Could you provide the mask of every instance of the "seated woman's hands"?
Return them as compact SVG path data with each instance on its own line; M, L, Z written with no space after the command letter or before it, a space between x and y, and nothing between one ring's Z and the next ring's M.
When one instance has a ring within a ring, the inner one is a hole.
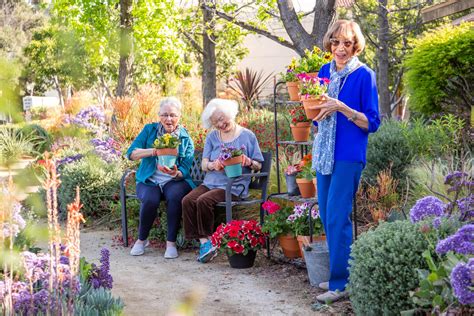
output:
M174 165L172 169L171 169L165 166L159 165L158 166L158 170L162 172L163 173L170 175L172 177L176 177L178 175L179 171L176 165Z
M243 155L242 164L242 166L246 167L244 166L250 167L252 164L252 159L250 158L245 155Z
M327 118L331 114L340 110L340 101L334 98L330 97L326 94L325 94L321 96L321 97L324 102L318 105L310 106L309 108L314 110L319 108L320 112L313 120L317 121L321 121Z
M214 170L219 171L224 169L224 167L220 160L219 159L215 159L217 160L208 163L208 169L210 170Z

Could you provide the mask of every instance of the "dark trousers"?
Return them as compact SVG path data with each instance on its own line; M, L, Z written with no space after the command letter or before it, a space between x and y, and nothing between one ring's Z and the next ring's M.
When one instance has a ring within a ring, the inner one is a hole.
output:
M206 238L214 233L214 209L217 203L225 201L225 189L210 189L203 185L200 185L183 198L182 202L183 208L183 221L186 239L191 239ZM232 200L236 200L239 198L232 194Z
M192 190L190 186L185 180L175 181L173 180L165 184L162 190L159 186L154 186L138 183L136 188L137 196L141 202L139 222L139 240L146 240L157 216L157 211L161 200L166 200L167 224L167 241L175 242L176 240L180 225L182 214L182 206L181 202L184 196Z
M349 276L349 265L350 249L352 242L352 223L351 219L352 207L352 203L357 191L360 177L363 168L362 163L349 162L343 161L335 161L333 171L331 175L323 175L317 172L317 178L318 200L320 215L326 234L329 251L330 274L329 287L330 291L340 290L344 290L347 284Z

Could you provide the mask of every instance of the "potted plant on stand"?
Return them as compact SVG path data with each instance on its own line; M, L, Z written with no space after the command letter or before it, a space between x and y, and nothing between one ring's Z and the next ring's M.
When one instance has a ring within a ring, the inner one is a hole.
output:
M298 74L304 73L312 77L317 77L319 71L322 66L332 60L332 55L330 52L326 52L322 51L319 47L315 46L314 45L313 50L305 49L305 55L299 60L298 67Z
M290 120L290 124L291 132L295 141L303 142L308 141L310 135L311 129L311 119L307 118L303 106L299 105L294 107L289 110Z
M292 207L287 207L281 208L278 204L271 201L267 201L263 203L262 207L267 214L265 217L265 221L262 227L262 231L269 234L269 238L278 238L279 243L285 256L290 259L300 257L300 252L298 242L295 236L291 232L290 224L287 220L288 216L292 213Z
M228 257L230 266L233 268L248 268L253 267L257 250L265 245L265 235L262 231L260 225L254 220L232 220L230 223L219 225L215 233L211 237L212 244L221 252L225 252Z
M302 101L306 116L311 119L313 119L319 114L320 110L316 109L310 109L310 107L316 105L320 105L324 100L322 95L327 92L328 85L329 83L329 79L325 78L312 77L307 74L302 73L302 74L297 75L301 82L300 87L301 102Z
M302 170L296 174L296 181L298 185L300 193L301 193L301 197L306 198L311 198L315 197L316 189L312 179L316 176L316 172L312 168L312 155L307 153L302 159L299 165Z
M176 160L178 152L178 148L180 141L178 137L171 134L167 133L160 136L156 138L152 146L156 149L158 160L158 164L162 166L167 166L165 167L172 168L176 164Z
M319 211L316 207L311 207L311 203L303 203L294 206L293 213L288 216L287 220L290 224L291 229L296 236L299 244L299 250L302 251L303 245L307 245L311 242L310 230L313 234L313 241L327 239L323 235L324 232L322 223L320 218ZM311 210L311 222L312 228L310 228L310 220L309 216Z
M218 158L224 166L225 173L229 177L237 177L242 175L242 170L243 150L245 150L245 146L242 145L240 149L232 146L227 147L226 145L222 144L220 153Z
M298 60L295 58L293 58L291 64L286 67L286 71L285 72L280 74L281 76L281 81L285 82L288 90L289 96L290 101L298 101L300 100L299 91L299 82L297 76Z

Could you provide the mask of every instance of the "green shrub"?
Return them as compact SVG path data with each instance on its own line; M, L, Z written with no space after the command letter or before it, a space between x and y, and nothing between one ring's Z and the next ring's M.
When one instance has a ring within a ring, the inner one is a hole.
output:
M415 42L413 51L406 59L404 65L407 69L405 76L405 80L409 95L409 105L412 110L429 115L445 110L452 111L443 107L443 103L449 103L453 100L458 105L456 111L461 107L468 118L472 101L472 90L474 55L474 23L464 23L458 26L447 25L427 33Z
M111 163L109 164L97 157L93 156L87 156L78 161L64 166L60 171L61 186L58 193L59 207L62 212L67 211L67 204L71 203L75 197L76 193L76 187L80 186L81 202L83 205L82 212L87 216L100 217L114 211L110 209L110 200L118 200L119 186L119 182L122 175L122 170L118 164Z
M52 137L44 128L39 125L35 124L29 124L21 128L20 132L24 135L32 135L35 139L33 143L33 147L37 152L42 153L50 150L52 142Z
M16 128L1 126L0 129L0 165L6 166L10 166L19 160L24 156L32 155L36 154L36 152L33 145L36 138L32 135L24 135L18 132Z
M391 170L392 176L395 180L399 180L399 189L404 188L407 168L411 162L413 156L409 146L406 141L403 131L401 123L393 120L385 120L376 133L370 135L367 150L367 164L362 175L363 180L367 181L371 186L376 184L378 174L391 166Z
M419 224L413 224L408 221L398 221L390 223L383 223L375 229L361 235L352 247L350 265L350 279L349 286L351 303L357 315L399 315L401 311L413 308L414 304L409 296L409 292L415 289L418 285L417 269L426 269L427 265L421 254L430 246L428 241L421 231Z

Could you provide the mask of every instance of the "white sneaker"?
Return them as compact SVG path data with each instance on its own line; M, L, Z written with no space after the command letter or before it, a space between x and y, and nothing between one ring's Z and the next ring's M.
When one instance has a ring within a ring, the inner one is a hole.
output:
M145 248L145 247L149 246L149 242L150 241L146 240L142 243L139 243L138 240L137 240L131 250L130 253L132 256L139 256L144 254Z
M318 287L323 290L324 290L328 291L329 289L329 282L321 282L323 283L319 283Z
M174 259L178 257L177 247L167 247L164 256L164 258L169 259Z
M334 302L340 299L344 298L348 296L348 292L346 291L328 291L323 294L316 296L316 299L321 302L326 303L330 302Z

